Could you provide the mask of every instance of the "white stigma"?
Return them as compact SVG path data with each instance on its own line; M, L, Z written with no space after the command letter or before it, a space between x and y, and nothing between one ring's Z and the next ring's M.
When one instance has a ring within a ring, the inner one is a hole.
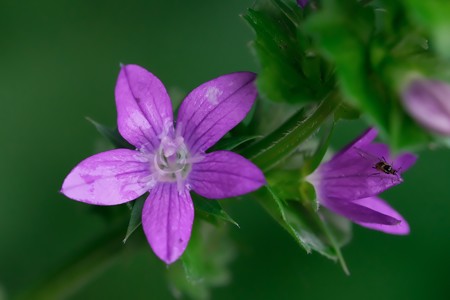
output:
M197 154L193 157L189 152L182 135L181 124L177 124L177 130L174 130L172 122L164 122L163 132L158 135L160 142L158 148L153 151L149 151L144 147L139 150L140 154L137 160L148 163L150 175L141 179L141 184L150 191L158 182L176 183L179 194L190 188L187 178L194 163L203 160L203 156Z
M163 132L158 137L160 141L159 147L150 153L150 152L140 148L141 156L149 165L151 175L145 178L145 186L151 189L153 187L159 182L176 183L179 194L189 189L189 185L187 182L187 178L192 168L192 164L201 160L203 157L197 155L192 157L185 143L184 139L181 135L181 124L177 124L177 131L174 130L172 122L169 121L164 123Z
M166 136L161 139L160 145L153 157L153 169L158 181L167 182L173 182L186 179L187 176L191 168L188 158L189 158L189 153L182 137L171 138Z

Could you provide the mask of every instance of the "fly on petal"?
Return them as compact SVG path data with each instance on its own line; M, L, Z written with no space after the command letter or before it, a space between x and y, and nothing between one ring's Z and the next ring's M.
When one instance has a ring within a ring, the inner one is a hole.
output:
M363 226L373 229L395 234L404 234L408 231L405 226L399 228L398 224L402 222L407 223L398 213L391 209L381 199L377 198L378 194L402 182L401 174L412 166L416 160L416 156L411 153L405 153L395 158L391 157L388 145L380 143L373 143L377 133L374 129L370 129L363 134L326 162L322 164L310 175L306 179L314 185L319 203L323 206ZM397 226L392 228L388 226Z

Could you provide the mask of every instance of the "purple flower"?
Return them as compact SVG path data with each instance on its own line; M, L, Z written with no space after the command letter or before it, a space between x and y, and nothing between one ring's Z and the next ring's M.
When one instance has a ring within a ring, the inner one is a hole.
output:
M297 0L297 4L302 8L303 8L308 4L309 0Z
M117 82L115 92L119 132L130 143L135 146L137 150L117 149L97 154L86 159L76 166L65 179L61 192L72 199L90 204L101 205L112 205L121 204L132 200L150 191L142 212L142 225L150 246L158 257L169 264L178 259L184 251L189 241L194 217L194 210L190 193L191 189L201 196L214 199L233 197L254 191L266 183L264 175L255 165L240 155L227 151L205 152L244 118L252 106L257 94L254 84L255 73L243 72L224 75L200 85L189 94L179 108L178 118L174 127L171 102L165 88L158 78L140 66L134 65L122 66Z
M416 160L416 156L410 153L403 154L395 159L391 159L387 145L379 143L372 143L378 133L375 129L370 129L338 153L329 161L320 165L307 179L314 185L319 203L325 207L345 217L362 226L392 234L409 234L409 227L405 219L377 195L385 190L402 182L401 174L412 166Z
M450 135L450 85L440 81L423 79L416 79L411 81L404 91L403 91L401 99L404 107L415 120L430 130L439 134L446 135Z

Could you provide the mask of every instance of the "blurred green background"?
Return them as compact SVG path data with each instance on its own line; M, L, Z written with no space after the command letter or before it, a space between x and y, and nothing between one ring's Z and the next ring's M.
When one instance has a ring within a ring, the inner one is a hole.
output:
M120 63L134 63L144 66L158 76L173 94L179 95L218 75L239 70L258 70L247 44L253 37L251 30L239 16L253 1L236 0L92 1L22 1L0 0L0 99L1 103L0 134L2 142L0 149L0 298L8 299L40 280L107 229L110 223L87 205L68 200L58 192L65 175L82 159L98 151L102 140L92 125L85 120L86 115L111 126L115 125L114 86ZM391 236L354 226L354 239L343 251L352 274L346 277L338 265L316 254L308 255L254 202L230 201L229 212L240 225L240 229L230 225L229 232L236 239L239 251L231 266L232 277L228 286L216 288L211 292L214 299L450 299L450 206L449 171L450 151L423 151L416 166L404 176L406 182L383 195L410 223L412 233L405 237ZM127 251L104 272L74 293L69 299L173 299L165 279L166 266L156 258L149 248L145 247L136 252ZM363 123L340 123L332 143L340 148L363 130Z

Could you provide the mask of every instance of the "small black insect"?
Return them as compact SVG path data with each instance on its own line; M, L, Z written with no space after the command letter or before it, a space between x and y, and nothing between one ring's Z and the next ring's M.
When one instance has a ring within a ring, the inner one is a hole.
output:
M372 168L375 169L380 172L387 174L394 175L398 177L400 169L395 169L391 164L387 163L386 159L383 157L377 157L361 149L357 148L354 149L363 157L372 161L373 161L374 164Z
M397 175L398 171L398 170L395 169L389 164L384 159L378 162L377 162L373 168L386 174Z

